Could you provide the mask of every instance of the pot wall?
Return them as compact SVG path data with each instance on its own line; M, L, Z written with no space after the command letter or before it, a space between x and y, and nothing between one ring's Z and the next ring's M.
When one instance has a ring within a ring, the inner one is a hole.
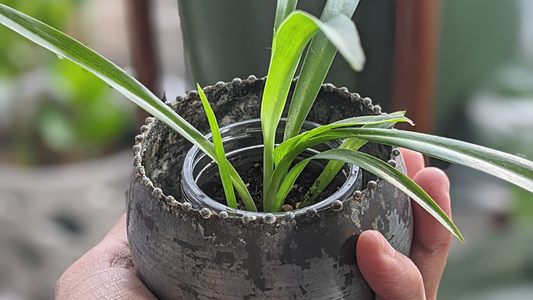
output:
M149 122L149 126L142 128L134 148L136 171L132 178L128 198L128 236L135 267L140 279L161 299L373 299L374 295L357 268L355 256L355 243L362 230L379 229L397 250L408 255L412 237L412 222L411 205L408 197L384 181L377 180L377 187L356 192L354 198L341 204L337 203L322 210L298 210L273 218L272 214L256 217L249 216L229 217L225 214L216 214L207 209L195 212L188 203L181 204L180 173L183 158L191 145L160 122ZM258 117L264 80L251 79L205 88L209 101L215 101L213 108L222 126L239 121ZM308 119L323 124L349 117L379 113L378 109L354 94L327 84L322 90ZM198 94L191 92L188 97L171 105L194 126L204 132L209 129ZM373 151L380 159L391 159L391 149L381 145L369 144L364 147L365 152ZM394 158L399 169L406 171L400 156ZM363 182L375 179L372 175L364 173Z

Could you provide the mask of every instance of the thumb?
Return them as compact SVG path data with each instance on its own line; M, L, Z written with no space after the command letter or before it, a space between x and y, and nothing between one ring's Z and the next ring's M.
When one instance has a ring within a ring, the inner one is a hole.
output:
M394 250L385 238L377 231L364 231L358 239L356 248L357 256L357 263L364 277L376 294L376 299L425 299L425 294L423 280L419 270L411 260L402 254Z

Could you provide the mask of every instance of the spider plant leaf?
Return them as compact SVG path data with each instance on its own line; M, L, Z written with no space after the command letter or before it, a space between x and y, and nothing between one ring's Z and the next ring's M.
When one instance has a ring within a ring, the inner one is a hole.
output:
M228 206L232 208L237 209L237 203L236 198L233 187L231 177L229 171L229 162L227 161L221 136L215 114L211 108L208 100L205 94L197 82L197 89L203 105L209 124L211 130L213 143L218 160L217 167L218 165L219 172L227 203Z
M295 10L298 2L298 0L278 0L277 3L275 16L274 29L278 30L283 21L285 20L287 16Z
M238 194L241 198L244 204L245 204L246 210L253 212L257 212L258 211L253 199L246 185L240 176L235 169L231 164L228 164L230 174L234 188L236 189Z
M335 177L345 164L344 162L335 160L330 160L319 176L304 196L304 200L302 202L300 206L302 208L313 204L315 200L320 194L328 185ZM367 142L367 141L356 138L347 138L337 149L346 149L356 151Z
M408 131L385 129L352 128L348 129L337 129L330 131L332 139L334 135L347 137L355 137L379 143L410 149L432 157L473 168L487 173L507 181L523 188L533 193L533 162L524 158L470 143L437 136Z
M300 162L294 166L284 178L275 196L275 201L274 199L272 211L276 212L280 211L283 204L287 196L293 187L295 182L300 174L310 161L307 159Z
M212 159L218 163L216 152L213 144L206 139L203 134L163 103L151 92L135 79L127 75L125 71L79 42L53 28L10 7L0 4L0 23L63 58L68 59L94 74L108 84L113 87L129 99L173 129L195 145ZM235 187L243 199L251 197L242 180L232 166L230 171Z
M412 122L403 116L404 112L398 112L389 115L371 116L366 116L344 119L331 124L315 128L281 144L275 150L281 149L279 155L279 161L276 165L269 182L269 188L265 190L263 196L266 207L271 208L272 204L276 197L276 194L289 170L291 164L298 155L307 149L322 143L332 140L328 134L332 128L336 128L344 126L364 125L367 126L388 127L392 126L397 122ZM289 149L283 149L283 144L293 147ZM297 141L295 144L293 139Z
M337 52L337 48L328 39L324 33L320 32L314 36L310 44L303 62L299 76L290 105L284 133L284 141L285 141L299 134L301 127L307 116L311 108L323 82L330 68L332 62ZM322 13L320 20L325 22L340 14L344 15L351 18L360 0L345 0L341 1L333 0L328 0ZM361 54L364 59L364 53Z
M313 204L315 200L318 196L327 186L334 178L344 165L344 162L332 160L331 159L326 166L314 183L307 192L304 198L300 207L305 207ZM343 143L337 148L342 149L357 150L367 142L367 141L356 138L348 138L343 141ZM379 124L368 124L363 126L363 128L391 128L396 123L383 123ZM341 123L345 121L342 120L334 123ZM405 112L399 112L402 117ZM408 119L407 119L410 124L415 125Z
M304 197L304 198L300 205L301 208L311 205L318 195L322 192L341 169L345 163L341 161L330 160L324 169ZM310 160L303 160L290 169L288 173L284 178L275 196L274 205L275 208L281 208L285 200L296 180ZM342 149L357 150L368 141L355 138L351 138L345 140L338 149ZM274 176L277 176L276 171L284 169L282 166L274 171Z
M308 13L298 11L294 11L286 18L275 33L273 40L272 56L264 91L261 110L261 121L264 138L264 190L268 189L269 183L268 181L272 174L274 166L273 161L273 154L275 139L275 134L298 62L307 43L320 29L339 50L349 64L355 68L361 68L364 62L360 42L353 23L347 16L339 15L324 23Z
M365 116L356 117L340 120L330 124L321 126L302 133L280 144L274 151L274 163L277 165L281 159L295 148L301 148L300 144L304 143L308 140L327 131L338 128L365 125L374 125L383 124L386 128L391 126L398 122L406 122L412 125L414 125L411 120L405 117L405 111L401 111L385 115Z
M381 160L362 152L344 149L333 149L317 154L307 160L318 159L336 160L357 165L383 179L390 183L408 195L446 228L462 242L465 240L455 225L446 214L424 190L405 175Z

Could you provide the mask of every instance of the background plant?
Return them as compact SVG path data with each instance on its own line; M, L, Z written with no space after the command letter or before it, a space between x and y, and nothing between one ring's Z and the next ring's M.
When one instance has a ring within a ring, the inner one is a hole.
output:
M65 60L60 60L41 47L24 42L13 32L7 28L1 27L0 32L2 39L0 46L0 103L0 138L9 142L5 145L0 145L7 154L3 158L15 164L30 165L55 164L90 159L114 152L127 145L135 133L134 119L132 115L135 106L120 103L121 95L91 74ZM8 0L1 2L34 15L41 20L61 30L69 30L78 36L85 36L85 31L80 29L79 13L86 1L74 0L36 1L26 0L14 1Z

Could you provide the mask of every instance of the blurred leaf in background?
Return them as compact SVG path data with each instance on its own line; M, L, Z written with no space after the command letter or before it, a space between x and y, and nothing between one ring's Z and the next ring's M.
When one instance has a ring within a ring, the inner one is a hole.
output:
M16 76L19 72L32 69L39 66L46 57L46 53L34 45L22 39L16 34L12 34L10 29L2 27L0 31L2 38L2 43L0 43L0 54L2 58L2 62L0 70L0 76L6 76L11 77ZM47 1L23 0L3 0L2 3L33 16L41 21L46 23L60 30L64 30L69 12L82 1L78 0L51 0Z
M40 47L28 42L3 26L0 30L1 41L0 46L0 153L11 163L26 165L56 164L79 161L93 158L113 152L128 146L135 131L135 108L126 101L121 101L121 96L96 77L68 61L60 59ZM86 1L82 0L3 0L2 3L8 5L73 36L82 41L86 40L79 16Z

